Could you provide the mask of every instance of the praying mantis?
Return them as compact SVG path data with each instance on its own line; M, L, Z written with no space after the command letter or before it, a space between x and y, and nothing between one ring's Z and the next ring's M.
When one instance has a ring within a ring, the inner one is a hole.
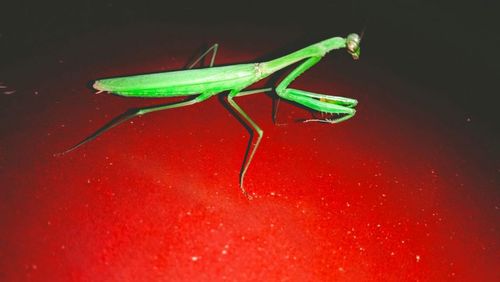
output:
M187 70L171 71L103 79L96 80L92 86L99 92L107 92L126 97L141 97L145 98L189 96L196 95L193 99L171 104L164 104L132 109L127 111L116 117L92 134L63 153L67 153L91 141L106 131L132 118L154 112L193 105L223 92L228 92L227 99L229 104L258 135L255 143L245 156L239 178L239 186L242 192L246 197L251 198L243 186L244 177L262 139L263 131L234 100L233 98L272 91L272 88L267 88L243 91L242 90L278 71L296 63L302 62L294 69L278 84L274 90L279 97L299 104L313 110L325 113L342 115L335 119L310 119L305 121L314 121L332 123L338 123L346 120L354 116L356 112L354 108L357 104L357 100L349 98L315 93L291 88L287 86L307 70L316 64L329 52L336 49L346 48L347 52L356 60L360 57L360 37L356 32L344 37L332 37L271 61L259 63L250 63L213 67L218 45L214 45L201 55ZM191 68L212 51L210 67L197 69ZM253 133L250 138L250 146L253 138Z

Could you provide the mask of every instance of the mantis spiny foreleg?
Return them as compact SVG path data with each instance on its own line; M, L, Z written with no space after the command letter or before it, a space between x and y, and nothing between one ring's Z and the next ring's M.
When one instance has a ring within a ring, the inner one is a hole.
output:
M352 108L357 104L357 100L346 98L314 93L306 91L291 88L287 88L287 86L308 69L310 68L320 61L322 57L318 56L314 56L309 58L292 71L276 88L276 91L278 95L286 99L297 102L310 108L321 112L325 112L327 111L324 103L320 103L320 101L328 103L328 112L339 114L344 114L346 115L336 119L309 119L304 122L316 121L331 123L336 123L344 121L354 116L356 111Z

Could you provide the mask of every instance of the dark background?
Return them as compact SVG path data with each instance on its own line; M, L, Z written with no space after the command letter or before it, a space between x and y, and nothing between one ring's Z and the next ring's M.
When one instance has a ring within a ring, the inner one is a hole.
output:
M300 2L248 1L162 1L157 3L140 1L21 1L1 4L0 29L0 68L5 72L14 65L18 67L32 57L63 49L66 41L100 29L126 29L131 26L146 24L183 24L203 27L208 25L245 24L264 28L270 26L288 30L297 28L310 30L310 43L343 32L360 31L366 26L366 33L362 47L362 58L377 66L390 70L410 82L435 90L427 97L412 97L425 100L430 104L443 99L473 117L478 129L493 142L497 142L500 129L497 115L499 102L497 81L500 73L498 61L499 39L494 23L496 8L491 1L482 0L465 3L458 1L365 1L359 0L350 2L342 1L304 1Z
M21 60L64 48L64 41L104 28L110 29L152 23L167 24L171 23L204 26L208 25L247 24L259 27L274 26L289 30L294 28L309 29L312 42L335 34L340 31L361 31L366 25L366 35L363 42L362 58L392 71L412 82L437 90L442 97L421 97L433 104L433 99L446 99L481 122L485 135L499 131L497 112L499 99L496 81L500 74L498 61L499 39L494 22L497 9L491 1L419 1L415 0L393 1L282 1L287 4L275 1L204 1L199 3L190 1L162 1L157 3L141 1L19 1L1 4L0 29L0 64L3 71L13 64L22 64Z

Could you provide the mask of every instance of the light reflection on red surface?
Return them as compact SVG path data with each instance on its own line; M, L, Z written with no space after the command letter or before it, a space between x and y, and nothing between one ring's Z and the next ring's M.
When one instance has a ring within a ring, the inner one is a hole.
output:
M191 107L162 112L135 119L108 132L95 141L64 157L54 158L52 154L67 148L127 108L153 103L138 99L125 99L109 95L93 95L85 86L90 80L110 76L179 68L204 38L189 39L172 36L175 40L159 39L141 30L141 44L126 42L125 35L118 33L115 41L99 47L91 46L101 35L94 35L69 44L68 51L39 58L37 66L26 64L22 70L12 70L8 77L18 93L1 98L6 110L1 156L2 178L1 230L2 252L0 278L10 281L27 279L48 280L54 277L77 280L148 280L162 278L180 281L221 280L291 279L297 281L340 280L346 281L457 280L493 281L499 277L494 268L498 263L498 201L496 172L477 163L478 149L463 146L470 131L457 125L461 113L451 108L440 113L446 119L434 121L435 108L421 109L405 96L413 97L423 90L400 81L395 76L360 61L355 63L344 54L334 54L295 82L295 88L356 98L360 101L357 117L337 125L293 123L307 113L291 104L281 103L279 115L289 125L273 126L271 119L272 100L264 94L242 98L238 102L264 130L264 139L246 177L247 188L256 199L247 201L238 190L238 175L249 134L216 98ZM212 35L222 45L216 62L224 64L251 60L286 44L287 36L267 36L266 45L250 46L223 33Z

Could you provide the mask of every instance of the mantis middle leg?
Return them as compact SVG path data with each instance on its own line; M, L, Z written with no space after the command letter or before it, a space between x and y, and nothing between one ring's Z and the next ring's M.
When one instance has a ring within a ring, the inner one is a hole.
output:
M242 192L247 198L252 199L252 197L248 194L243 185L244 177L249 166L260 143L262 139L263 135L263 131L243 110L233 99L235 97L239 97L270 91L273 89L271 88L266 88L264 89L259 89L240 92L237 90L232 90L228 95L228 101L230 105L254 130L258 135L257 140L254 146L251 146L253 138L253 133L251 133L249 148L245 156L240 175L240 188Z

